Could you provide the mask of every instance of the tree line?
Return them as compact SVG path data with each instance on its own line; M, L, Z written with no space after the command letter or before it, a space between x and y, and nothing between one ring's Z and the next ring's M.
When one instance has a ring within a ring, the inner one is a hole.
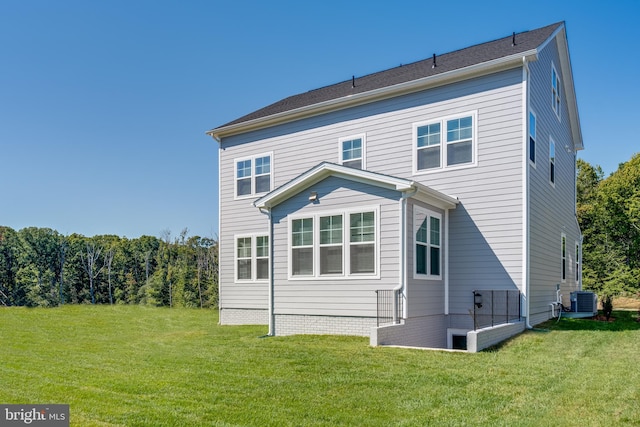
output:
M63 304L141 304L172 307L216 307L218 299L218 246L216 240L197 236L189 237L186 229L174 238L169 231L162 232L161 238L147 236L131 239L110 235L87 237L79 234L63 235L49 228L28 227L17 231L5 226L0 226L0 306L55 306Z
M605 179L601 168L578 159L577 167L577 216L583 235L583 287L597 292L606 312L612 309L612 297L625 294L640 295L640 152L627 162L620 164L617 170Z

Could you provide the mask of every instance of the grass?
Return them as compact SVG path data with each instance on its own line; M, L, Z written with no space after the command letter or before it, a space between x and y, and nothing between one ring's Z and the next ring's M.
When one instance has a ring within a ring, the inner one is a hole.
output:
M469 425L520 426L559 425L567 426L640 425L640 326L633 311L614 312L615 323L570 318L546 323L495 348L478 354L437 352L392 348L370 348L366 338L327 336L262 337L267 332L264 326L234 327L217 325L216 311L163 309L132 306L69 306L53 309L4 308L0 310L0 403L70 403L71 426L408 426L422 425L455 426Z

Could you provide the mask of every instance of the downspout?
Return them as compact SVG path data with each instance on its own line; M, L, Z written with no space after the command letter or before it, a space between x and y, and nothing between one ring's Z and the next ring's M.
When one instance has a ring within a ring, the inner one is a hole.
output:
M269 276L268 299L268 336L275 336L275 328L274 305L274 283L273 254L274 254L273 247L273 229L272 216L270 208L263 208L259 208L261 213L267 215L269 224L268 226L269 232L268 236L269 242Z
M407 222L406 214L407 210L407 199L408 199L417 193L418 189L416 188L408 192L403 192L400 202L401 209L400 252L400 284L394 288L394 323L397 323L397 299L395 298L395 294L400 291L404 296L405 300L405 304L403 304L403 310L402 317L406 319L408 311L408 305L406 295L406 284L407 262L406 240Z
M530 309L531 305L530 290L530 241L529 237L530 225L530 193L529 195L530 174L528 150L529 142L529 100L530 96L528 60L524 55L522 59L523 65L523 73L522 77L523 85L522 93L523 97L523 186L523 251L522 255L523 267L523 280L524 284L526 308L525 314L526 324L526 328L532 329L530 322Z

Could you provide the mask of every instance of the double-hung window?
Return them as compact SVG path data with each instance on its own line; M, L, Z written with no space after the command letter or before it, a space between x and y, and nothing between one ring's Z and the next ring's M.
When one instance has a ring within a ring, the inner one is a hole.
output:
M442 231L442 218L440 214L417 206L414 209L415 254L415 278L439 278L441 274L442 245L441 241Z
M350 214L350 274L367 273L375 273L375 212L359 212Z
M269 279L269 238L265 235L251 235L247 236L237 236L235 240L235 247L236 281L263 281Z
M235 160L236 181L236 197L251 196L259 194L263 194L271 191L272 185L272 154L263 154L256 156Z
M341 138L339 141L340 159L340 163L345 166L351 167L357 169L365 169L364 157L365 145L365 135L358 135L345 138Z
M550 138L549 145L549 182L555 187L556 175L556 163L555 146L555 142Z
M414 124L414 167L416 172L427 172L442 169L474 165L476 161L476 146L477 142L476 131L476 112L421 123Z
M552 105L552 109L556 114L559 120L561 116L561 85L560 81L559 76L553 64L552 65L551 83Z
M536 159L536 116L533 112L529 112L529 159L532 165L535 165Z
M314 250L314 218L302 218L291 221L291 248L292 246L291 258L292 276L312 276L314 272L313 252Z
M313 277L318 278L371 276L376 275L378 270L377 263L378 231L377 222L378 208L372 208L359 210L324 213L290 219L290 277L295 278Z
M320 259L320 275L333 274L343 274L343 215L332 215L330 216L320 216L320 239L319 243Z

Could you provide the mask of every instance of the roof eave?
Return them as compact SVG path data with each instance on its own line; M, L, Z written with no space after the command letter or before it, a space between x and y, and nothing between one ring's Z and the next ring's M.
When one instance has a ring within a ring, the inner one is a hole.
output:
M538 50L532 49L526 51L447 72L365 92L334 99L263 117L210 130L206 133L221 143L222 138L284 123L291 121L321 114L330 111L334 111L414 92L489 73L521 66L523 57L530 61L536 61Z

